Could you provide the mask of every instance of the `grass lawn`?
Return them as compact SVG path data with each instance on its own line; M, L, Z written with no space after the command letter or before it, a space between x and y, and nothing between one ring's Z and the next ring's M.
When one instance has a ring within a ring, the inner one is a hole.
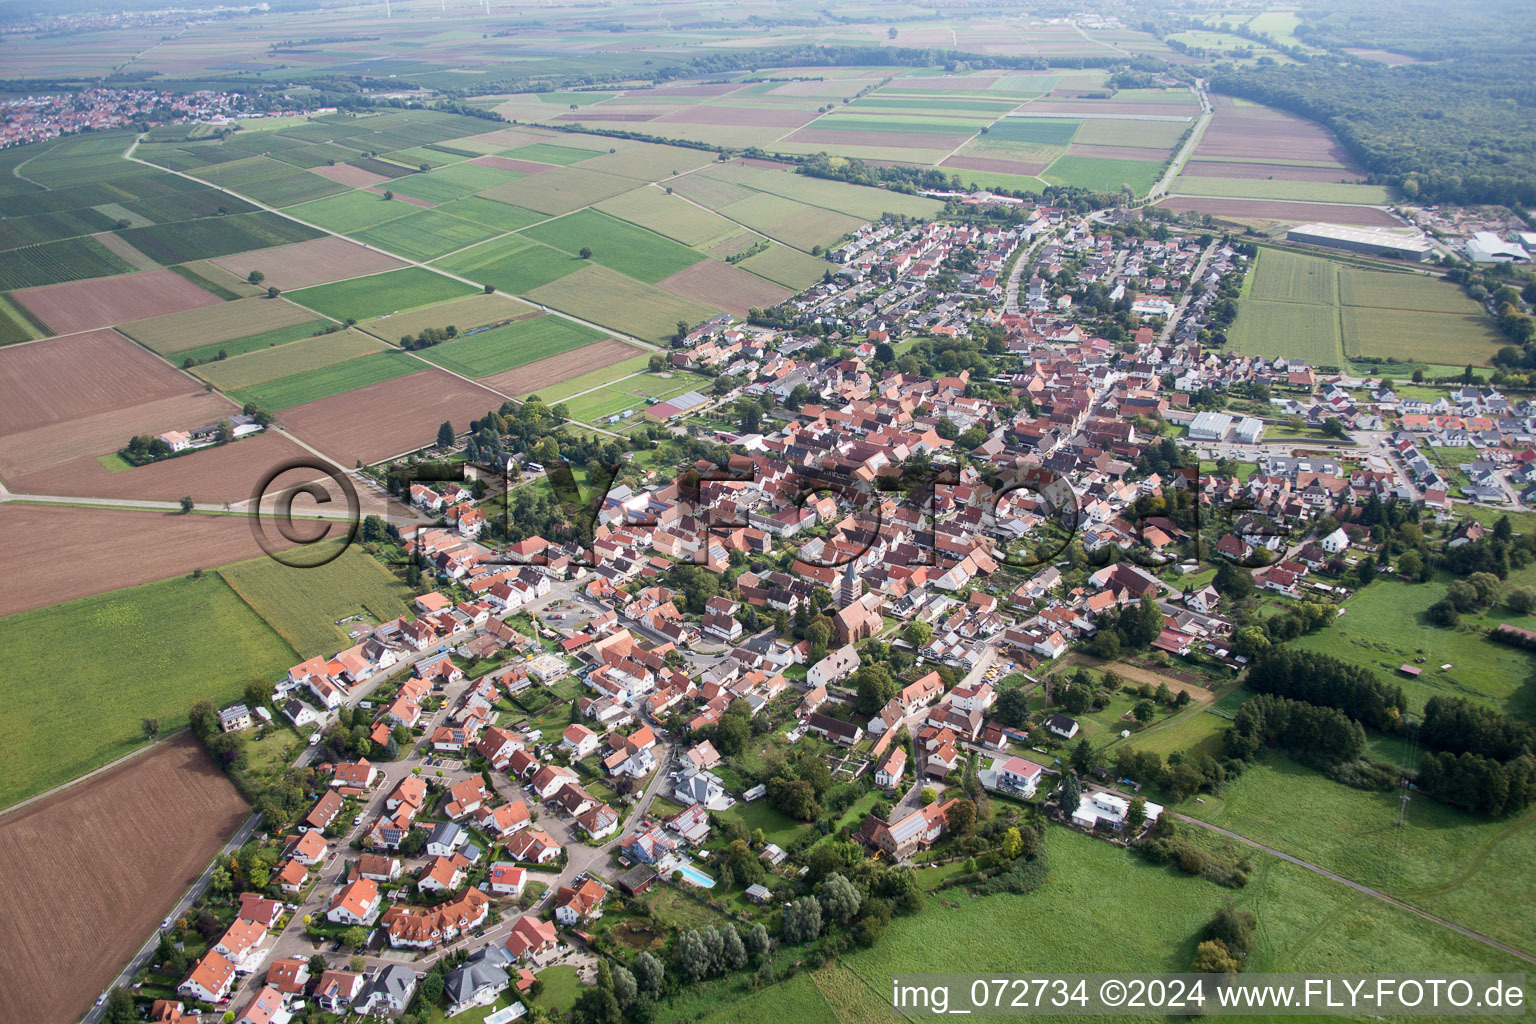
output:
M298 660L292 648L215 573L196 580L183 576L101 594L0 619L0 641L7 653L7 670L0 679L0 723L9 739L0 753L0 807L67 781L143 744L141 718L158 718L163 733L184 725L189 707L200 698L223 701L238 697L248 682L274 679Z
M533 1004L547 1009L565 1011L571 1009L582 988L577 968L567 964L561 964L546 969L538 974L544 985L543 990Z
M406 602L413 596L402 582L358 546L349 546L340 556L319 567L298 570L263 557L223 567L218 572L233 590L274 628L301 657L328 655L349 645L348 631L359 627L359 623L336 624L336 620L362 614L374 625L407 613Z
M1529 810L1520 818L1490 820L1468 815L1419 795L1409 802L1404 828L1398 829L1399 794L1365 792L1345 787L1276 753L1235 780L1221 796L1204 795L1204 804L1189 800L1177 809L1356 880L1470 928L1527 950L1536 950L1536 918L1518 908L1536 905L1536 877L1528 868L1536 852L1536 810Z
M604 338L604 333L558 316L547 315L517 322L420 350L421 357L457 373L476 378L490 376L521 365L578 348Z
M749 832L762 828L766 841L784 847L793 840L803 827L773 807L764 798L750 803L739 801L728 810L721 813L721 817L741 820Z
M1500 605L1482 614L1462 616L1462 626L1450 629L1426 625L1424 611L1445 595L1450 577L1418 585L1386 579L1376 581L1345 603L1344 612L1333 625L1293 640L1296 645L1370 667L1405 690L1411 711L1418 712L1429 697L1437 695L1461 696L1509 713L1528 714L1536 703L1531 677L1536 665L1536 654L1485 639L1481 631L1505 621L1528 628L1536 627L1536 619L1516 616ZM1396 669L1419 656L1428 658L1418 679L1403 678ZM1536 573L1530 568L1507 586L1531 584L1525 577ZM1453 667L1441 672L1440 665L1449 663Z
M288 298L338 320L353 318L361 320L457 298L470 293L470 286L419 267L407 268L285 293Z

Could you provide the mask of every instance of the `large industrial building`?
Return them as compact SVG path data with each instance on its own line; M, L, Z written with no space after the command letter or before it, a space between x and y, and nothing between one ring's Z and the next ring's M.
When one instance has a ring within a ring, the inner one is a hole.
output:
M1244 417L1237 419L1227 413L1203 411L1196 415L1190 424L1188 435L1194 441L1229 441L1245 444L1256 444L1262 439L1263 421L1253 417Z
M1465 244L1467 255L1473 262L1480 263L1513 262L1526 262L1530 258L1528 252L1520 244L1503 239L1493 232L1479 230Z
M1386 254L1409 261L1424 261L1433 257L1433 249L1428 239L1421 234L1407 235L1382 230L1323 223L1309 223L1290 229L1287 234L1287 240L1296 242L1376 255Z

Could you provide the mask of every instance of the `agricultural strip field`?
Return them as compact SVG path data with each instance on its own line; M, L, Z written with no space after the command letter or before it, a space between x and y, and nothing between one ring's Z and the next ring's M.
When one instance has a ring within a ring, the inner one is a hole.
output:
M659 287L685 298L707 301L740 318L746 318L751 307L768 308L791 296L791 290L737 267L712 259L704 259L657 282Z
M586 266L581 270L529 292L528 298L586 320L660 344L673 334L679 321L695 324L716 316L718 310L635 281L601 266Z
M281 378L290 378L384 351L384 345L375 338L354 329L329 333L202 364L192 370L195 375L227 392L251 388Z
M629 191L635 187L635 179L572 167L557 173L534 175L485 190L480 194L484 197L550 215L566 213Z
M796 291L803 290L821 279L832 265L821 259L782 245L774 244L768 249L733 265Z
M408 214L412 210L408 205L387 200L381 195L363 191L354 191L296 206L287 211L290 215L330 230L348 233L371 227ZM357 184L368 185L373 183L364 181Z
M220 702L238 696L248 682L274 679L296 661L293 650L214 573L199 579L180 576L41 608L0 619L0 640L8 654L10 669L0 684L0 720L11 740L0 754L0 806L9 804L83 774L143 744L142 717L158 717L164 732L184 725L190 704L204 698ZM48 684L60 678L72 681L68 687Z
M451 216L503 232L515 231L545 219L545 215L508 204L476 196L469 196L464 198L441 204L434 208L434 212Z
M668 195L663 189L646 186L598 203L596 208L609 215L651 230L689 246L705 246L727 238L741 230L738 224L690 202L677 195Z
M338 329L337 325L328 320L311 319L306 322L224 342L217 342L194 349L182 350L166 358L173 363L182 364L190 358L195 363L200 363L239 356L244 354L293 342Z
M1343 366L1344 358L1365 356L1488 366L1503 342L1491 324L1455 285L1420 275L1347 267L1333 260L1280 249L1263 248L1239 302L1239 315L1229 335L1236 351L1248 354L1304 359L1317 365Z
M127 273L135 268L92 237L80 237L9 250L0 266L0 290L34 287L103 276Z
M502 291L517 294L525 294L575 271L585 264L578 258L519 236L510 236L492 240L443 258L437 265L454 274L489 284Z
M312 312L283 299L247 298L123 324L119 330L162 356L219 345L239 339L314 324L316 320Z
M1344 203L1368 205L1383 205L1390 200L1389 190L1385 186L1309 180L1304 181L1261 178L1237 178L1181 175L1171 184L1170 191L1175 194Z
M181 574L261 552L244 517L223 515L185 515L121 508L92 508L7 502L0 506L0 558L8 569L8 584L0 599L0 617ZM59 564L90 565L90 573L60 573ZM49 537L46 545L36 541L44 532Z
M56 334L74 333L186 310L219 305L222 300L170 270L154 270L87 281L70 282L13 292L10 297L43 322Z
M1156 181L1162 170L1161 164L1143 160L1105 159L1067 154L1058 158L1040 175L1043 179L1053 184L1072 185L1101 192L1118 192L1127 185L1138 195L1145 194Z
M356 243L330 236L306 242L243 253L214 260L214 264L244 281L253 269L264 274L263 286L275 286L285 291L373 274L402 267L399 261Z
M272 413L417 372L423 365L417 360L399 351L381 351L324 367L277 378L228 392L241 405L253 402Z
M393 343L407 335L416 335L429 328L456 327L461 335L485 325L537 315L537 310L527 304L504 295L482 293L380 318L360 324L359 328Z
M865 220L810 206L773 194L759 192L721 208L718 212L727 217L784 243L807 250L814 246L830 244L861 226Z
M558 316L546 314L533 319L517 322L429 347L420 351L422 357L455 373L476 378L490 377L522 365L570 351L604 339L602 332Z
M350 624L338 627L336 620L364 614L373 625L407 614L406 601L412 596L407 588L374 558L353 545L326 564L298 571L264 556L224 566L217 571L224 581L303 658L329 654L350 644L347 634Z
M47 800L0 818L0 858L31 881L10 894L0 907L0 986L7 994L8 1016L18 1020L73 1020L83 1016L180 895L190 886L250 811L236 789L191 736L182 736ZM55 946L71 950L71 956L37 956L34 951Z
M472 245L501 233L500 229L446 214L436 209L422 209L407 215L355 233L357 239L415 260L429 260Z
M516 393L516 397L525 398L535 393L550 406L571 396L615 381L622 377L645 371L648 364L648 355L641 354L613 363L601 369L592 370L547 387L526 392Z
M700 379L689 374L674 374L666 378L647 373L616 382L566 401L572 418L583 422L596 423L627 410L637 414L647 406L647 399L664 400L693 390L701 385Z
M402 310L409 310L460 297L471 292L470 286L419 267L407 268L318 286L288 293L290 299L339 321L351 318L363 320Z
M1317 221L1376 227L1401 227L1400 223L1385 211L1375 207L1253 199L1228 199L1208 197L1176 196L1162 199L1156 205L1160 208L1176 212L1194 212L1241 221L1278 221L1296 224Z
M287 409L281 418L287 429L346 465L358 460L368 464L434 443L439 424L446 420L461 428L502 404L502 396L437 369L428 369Z
M135 248L163 264L180 263L190 260L219 257L251 250L298 242L320 237L319 231L275 214L263 211L119 230L117 234Z
M591 261L651 285L704 259L701 253L661 235L593 210L587 209L526 229L521 234L575 257L584 248L591 248Z

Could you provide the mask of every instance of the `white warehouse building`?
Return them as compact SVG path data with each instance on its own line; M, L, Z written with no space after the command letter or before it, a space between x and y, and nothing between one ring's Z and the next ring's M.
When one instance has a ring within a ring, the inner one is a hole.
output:
M1238 420L1226 413L1205 411L1197 414L1190 424L1188 437L1196 441L1221 442L1230 439L1236 443L1251 444L1258 443L1262 436L1263 422L1253 417L1244 417Z

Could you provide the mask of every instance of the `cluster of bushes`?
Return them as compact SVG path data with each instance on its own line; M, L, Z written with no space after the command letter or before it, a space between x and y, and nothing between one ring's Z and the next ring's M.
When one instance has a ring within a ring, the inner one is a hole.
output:
M1224 738L1225 751L1233 758L1252 759L1263 745L1275 744L1309 762L1353 761L1362 755L1366 747L1366 737L1362 725L1338 709L1265 693L1261 693L1243 704L1238 710Z
M1229 899L1203 928L1191 967L1195 972L1225 974L1237 973L1242 970L1243 962L1252 948L1257 920L1252 912L1246 909L1238 910Z
M1197 846L1180 833L1180 827L1171 815L1164 814L1159 819L1153 831L1143 839L1134 844L1133 849L1152 864L1173 865L1185 873L1231 888L1241 888L1247 884L1254 868L1252 861L1246 854L1238 856L1224 856Z
M400 339L400 346L407 351L424 349L457 337L459 332L455 325L449 325L443 328L425 328L417 335L405 334Z
M765 238L756 242L746 249L726 257L726 262L730 264L736 264L768 250L771 245Z

